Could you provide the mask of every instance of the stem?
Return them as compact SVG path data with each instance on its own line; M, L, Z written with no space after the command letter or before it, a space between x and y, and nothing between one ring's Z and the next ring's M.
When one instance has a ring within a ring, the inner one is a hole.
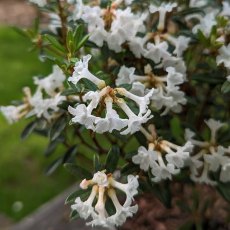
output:
M154 142L154 137L150 134L149 133L143 126L140 128L140 130L149 142Z
M58 6L58 14L60 18L61 22L61 27L62 41L65 46L66 46L67 30L67 25L66 27L67 21L67 17L65 13L64 8L62 5L61 0L57 0Z
M77 136L80 140L82 143L83 144L95 152L98 152L98 149L97 149L92 146L87 142L85 140L82 136L78 129L75 130L75 131L77 135Z

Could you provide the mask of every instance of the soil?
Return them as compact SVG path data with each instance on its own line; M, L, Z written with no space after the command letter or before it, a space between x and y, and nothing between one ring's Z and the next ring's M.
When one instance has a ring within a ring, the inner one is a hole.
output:
M152 194L148 194L143 197L139 197L137 200L139 210L135 217L127 220L125 224L122 226L121 230L177 230L184 226L183 229L190 230L197 229L194 223L200 224L201 229L214 230L230 230L230 205L216 192L214 188L204 185L196 185L195 188L187 185L183 186L180 184L174 184L172 187L172 208L167 208Z

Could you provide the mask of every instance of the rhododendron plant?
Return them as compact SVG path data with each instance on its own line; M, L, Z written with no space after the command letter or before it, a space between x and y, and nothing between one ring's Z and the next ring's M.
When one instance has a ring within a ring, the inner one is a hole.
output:
M84 219L89 219L87 224L108 227L120 226L130 217L135 218L135 214L138 210L138 205L135 201L135 196L144 194L157 189L159 198L166 206L172 197L161 196L171 186L159 186L168 183L193 184L202 183L211 185L230 202L230 126L229 114L230 76L230 5L228 1L191 1L123 0L105 1L63 0L32 0L28 1L50 17L49 24L38 29L36 24L35 28L23 31L31 40L32 45L40 51L40 59L44 62L48 60L53 63L53 72L45 77L33 77L36 88L33 92L28 86L23 89L24 95L20 104L1 106L0 110L11 124L24 118L30 121L21 137L26 138L32 131L47 136L50 142L46 152L53 153L57 145L64 145L68 150L51 165L52 170L63 164L81 180L80 190L67 198L66 203L71 203L72 218L79 216Z

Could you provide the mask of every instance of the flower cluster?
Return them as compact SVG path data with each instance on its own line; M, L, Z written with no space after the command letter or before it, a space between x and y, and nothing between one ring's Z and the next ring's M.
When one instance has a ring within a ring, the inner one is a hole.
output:
M126 127L126 129L121 132L122 135L131 134L139 130L141 125L145 123L152 118L151 112L148 108L148 104L150 103L150 98L155 90L151 89L146 95L140 97L135 95L128 91L124 88L116 88L114 89L109 86L106 86L105 82L101 80L92 74L88 69L88 62L91 57L90 55L84 57L81 61L77 62L74 69L73 76L67 80L75 84L77 84L81 79L85 78L89 80L95 84L99 89L96 91L90 91L86 93L83 97L83 102L91 101L87 106L85 104L81 103L76 106L76 108L69 106L68 110L74 116L72 119L72 123L79 123L83 125L88 129L90 129L98 133L111 132L114 130L122 131L121 130ZM138 106L139 110L138 114L135 114L126 103L128 99L133 101ZM121 118L117 112L113 107L114 102L125 114L127 118ZM105 107L105 117L101 117L101 116ZM94 111L96 115L93 114Z
M120 183L113 178L112 174L105 174L103 171L95 173L92 179L88 180L84 179L79 186L83 189L87 189L90 185L92 188L91 193L86 201L82 201L80 197L77 197L74 204L71 206L72 210L76 210L79 214L81 218L87 219L91 217L93 220L86 224L96 226L98 225L106 227L120 226L125 222L128 217L132 217L138 210L138 206L136 205L131 206L133 200L133 196L137 194L138 183L137 176L129 175L127 178L128 181L127 184ZM115 214L109 215L106 209L106 202L109 198L111 200L115 209ZM125 201L123 205L120 203L116 194L116 190L120 190L121 192L125 193L126 197ZM95 198L97 201L94 207Z
M150 64L145 67L145 74L147 75L142 76L134 74L135 72L135 67L128 68L124 66L121 67L116 80L116 85L128 84L132 84L132 88L131 91L140 95L142 95L147 92L151 89L155 89L150 99L154 107L159 110L165 107L165 109L162 115L167 113L171 110L175 112L181 112L182 106L187 103L185 97L184 92L180 91L179 85L185 82L184 76L173 67L167 67L166 69L167 75L159 76L155 75L152 71Z
M168 141L159 139L155 137L154 140L150 141L147 149L143 146L138 147L138 154L133 156L132 159L133 163L140 165L140 169L147 171L150 169L153 176L155 176L151 179L155 182L158 182L165 179L172 179L172 175L175 175L179 173L181 168L185 167L185 162L189 159L190 153L193 149L193 145L190 141L186 142L184 146L179 146Z
M191 179L195 181L200 183L204 183L212 185L216 185L217 181L213 179L209 176L210 172L216 172L220 169L219 181L226 182L230 181L230 160L229 156L230 152L230 148L225 148L224 146L218 145L216 136L219 129L225 125L220 122L213 119L208 119L210 120L204 121L209 128L211 132L211 136L209 141L201 141L194 139L195 133L188 129L186 131L185 135L186 139L190 141L194 146L196 146L195 150L193 154L189 159L189 163L191 170Z
M60 112L59 105L66 100L66 96L60 95L64 87L63 83L65 79L65 76L62 71L58 66L54 66L53 71L50 75L45 78L39 79L38 77L34 77L34 84L38 86L33 96L29 87L25 87L23 91L24 95L23 101L20 105L0 106L0 110L7 119L9 123L13 123L24 117L28 117L35 116L38 118L42 117L48 120L54 119Z

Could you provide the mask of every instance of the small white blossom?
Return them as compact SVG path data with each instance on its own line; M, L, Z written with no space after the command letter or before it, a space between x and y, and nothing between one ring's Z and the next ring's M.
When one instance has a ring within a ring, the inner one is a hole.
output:
M198 31L201 31L206 37L210 37L209 36L213 27L214 26L217 24L215 17L216 17L216 12L209 12L211 13L207 13L204 17L201 18L200 23L193 27L192 31L195 35Z
M27 115L27 117L34 116L34 115L39 118L43 116L45 118L48 120L49 120L52 118L53 114L53 112L58 112L59 108L58 105L62 103L66 98L65 96L60 95L60 93L56 94L54 97L50 98L46 98L44 99L41 91L38 90L29 100L29 103L32 108L30 112Z
M220 14L222 16L230 16L230 3L226 1L224 1L222 2L223 8Z
M209 171L216 172L220 169L220 176L219 174L220 181L224 182L228 182L227 176L229 173L230 167L227 166L230 164L229 149L225 148L222 146L217 146L217 141L216 137L218 130L224 126L224 123L222 123L213 119L208 119L210 120L204 121L209 128L211 132L210 141L202 141L194 139L195 133L186 128L185 136L191 143L199 149L198 153L193 154L188 162L191 172L191 176L190 174L191 179L195 181L200 183L204 183L216 186L217 182L213 180L209 177Z
M178 57L182 56L183 52L188 48L189 43L191 40L192 39L184 36L174 37L170 35L169 36L168 34L164 36L175 48L173 52L173 54L177 55Z
M205 122L210 129L211 131L211 142L215 142L216 140L216 134L219 129L225 125L226 124L219 122L221 121L217 121L213 119L208 119L210 120L205 120Z
M189 7L201 7L207 4L207 1L205 0L190 0L189 5Z
M157 161L157 154L154 150L148 149L148 151L145 147L141 146L138 149L138 154L132 157L132 160L134 164L139 164L141 169L145 171L148 171L149 168L152 167L152 161L153 163L156 159Z
M47 94L51 96L55 95L57 92L56 90L60 91L63 87L63 83L65 79L65 76L62 71L58 66L53 66L53 72L48 76L44 78L40 78L42 79L35 77L34 79L34 83L38 86L38 90L42 90L44 89Z
M24 114L24 112L27 107L27 105L23 104L22 105L16 106L11 105L9 106L1 106L0 108L0 112L2 113L9 123L10 124L12 124L16 122L26 114L25 112Z
M144 55L144 57L149 59L155 62L155 63L159 63L162 59L165 59L171 56L171 54L166 50L168 50L168 46L167 42L163 41L155 44L151 43L147 43L147 49Z
M69 77L68 80L69 81L75 84L77 84L81 79L85 78L91 81L100 88L103 88L105 86L105 82L102 80L101 80L95 76L91 73L89 72L88 67L88 63L91 58L91 55L86 55L88 56L84 56L80 61L76 63L74 69L73 76Z
M108 182L107 175L103 172L98 172L96 173L95 173L92 179L92 182L99 185L100 186L106 187L108 186Z
M230 69L230 44L227 45L229 46L223 46L218 50L219 52L219 54L216 59L217 65L219 65L223 63L226 68Z
M159 19L158 26L158 30L164 30L166 14L167 12L171 12L173 9L173 8L177 7L177 3L162 3L159 7L154 5L150 5L149 9L150 13L160 12L159 13Z
M145 123L150 119L153 117L150 110L146 110L148 111L142 116L143 115L138 115L138 116L131 110L123 100L119 100L117 103L119 107L123 110L128 117L128 127L119 134L126 135L129 133L132 134L140 130L141 125Z

